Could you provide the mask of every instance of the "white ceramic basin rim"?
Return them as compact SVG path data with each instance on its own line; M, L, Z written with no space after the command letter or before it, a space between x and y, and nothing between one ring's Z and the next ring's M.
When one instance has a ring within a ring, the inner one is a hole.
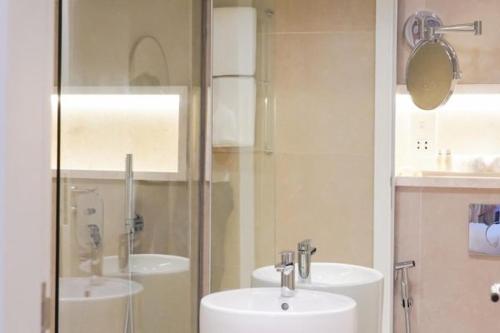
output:
M59 300L62 302L84 302L103 301L127 297L142 292L143 288L139 283L122 279L97 277L65 277L59 279L59 285L60 295Z
M134 254L130 256L131 267L130 272L134 274L143 275L166 274L185 272L189 270L190 263L188 258L178 256L158 254ZM117 256L104 257L103 266L103 274L107 276L116 276L122 274L120 271Z
M297 277L298 283L300 286L311 284L317 287L349 287L374 283L377 283L383 280L383 275L376 270L366 267L346 264L330 263L312 263L311 268L311 282L306 283L300 282ZM266 281L276 283L280 283L280 275L273 266L266 266L256 269L252 274L254 280L261 281Z
M202 307L227 313L254 315L286 316L310 314L314 315L318 315L351 311L357 307L355 301L348 297L320 292L307 290L297 290L293 297L281 297L281 288L254 288L252 289L243 289L233 290L211 294L205 297L202 301ZM283 309L283 304L286 304L286 309Z
M200 313L200 333L216 333L227 332L250 333L260 332L289 333L302 333L308 331L318 333L356 333L356 321L357 305L353 299L335 294L310 290L297 290L293 297L281 297L281 288L256 288L226 291L208 295L202 299Z

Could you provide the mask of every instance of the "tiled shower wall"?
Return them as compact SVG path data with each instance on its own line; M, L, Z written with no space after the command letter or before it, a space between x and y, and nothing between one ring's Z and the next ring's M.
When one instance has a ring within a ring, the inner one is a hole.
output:
M372 266L373 208L373 144L375 41L375 0L357 0L346 1L334 0L214 0L214 6L254 6L260 10L267 8L273 10L272 29L265 34L270 44L271 82L274 93L274 123L272 137L272 152L262 152L262 133L261 110L257 109L257 143L253 151L255 162L255 236L256 266L273 264L279 251L296 248L297 241L310 237L319 250L313 260L343 262ZM238 276L240 243L238 198L239 156L250 152L238 150L214 150L214 176L227 171L230 177L228 182L214 184L212 204L212 249L213 287L222 289L240 286Z
M490 301L489 289L492 283L500 281L500 259L486 256L471 256L468 251L468 208L470 203L500 204L500 189L472 189L399 187L396 196L396 219L397 223L396 238L396 261L403 261L411 259L416 260L416 267L410 271L411 296L414 300L411 316L413 333L453 332L458 333L494 333L499 331L499 305ZM401 306L399 284L396 284L395 303L395 333L404 333L403 311Z
M412 328L414 333L430 333L446 331L460 333L483 332L497 332L500 325L498 320L499 306L489 302L489 288L492 283L500 280L500 260L496 258L471 256L468 252L468 204L473 203L500 203L500 190L488 189L398 187L396 195L396 261L415 259L417 267L410 272L411 293L414 299L414 306L412 310ZM483 35L477 38L467 34L450 34L447 39L455 48L458 54L463 75L461 83L472 84L500 84L500 71L498 54L500 50L500 2L495 0L479 0L475 1L463 0L399 0L398 35L398 84L404 84L404 71L410 50L403 40L402 27L407 17L415 11L424 9L435 11L443 20L445 24L464 23L479 19L483 21ZM395 291L395 333L404 332L403 313L400 304L399 288ZM471 136L472 140L482 134L478 132ZM465 124L473 115L463 118ZM458 134L464 136L472 134L464 133Z
M295 249L297 241L306 238L312 238L319 251L313 260L351 263L372 266L373 210L373 147L375 40L375 0L353 0L347 1L333 0L275 0L275 30L273 35L274 53L274 71L276 107L275 145L276 163L276 238L277 250Z

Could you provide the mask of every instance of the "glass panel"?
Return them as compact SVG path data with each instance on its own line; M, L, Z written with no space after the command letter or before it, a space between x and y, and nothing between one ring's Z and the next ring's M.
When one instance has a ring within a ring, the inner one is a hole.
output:
M212 291L252 286L252 273L256 268L276 264L280 250L296 251L298 242L309 238L317 249L312 261L354 264L371 267L373 263L373 155L375 39L375 1L360 1L214 0L214 69L212 231ZM274 268L266 267L278 278ZM230 37L224 31L234 31Z
M53 140L60 148L60 164L53 155L53 169L59 168L58 197L59 259L59 283L58 318L59 332L146 333L166 332L187 333L196 331L198 289L198 176L200 128L199 115L201 52L201 0L129 0L125 1L65 0L62 4L61 94L54 97L54 106L60 101L60 133L54 133Z
M213 94L214 92L212 195L212 262L211 287L214 291L251 286L251 273L256 267L273 264L275 251L275 192L274 111L272 59L273 35L273 1L261 1L254 4L250 1L215 1L213 24L214 63ZM224 33L224 29L236 31L237 36L233 39ZM231 60L245 52L245 57L239 57L239 64Z

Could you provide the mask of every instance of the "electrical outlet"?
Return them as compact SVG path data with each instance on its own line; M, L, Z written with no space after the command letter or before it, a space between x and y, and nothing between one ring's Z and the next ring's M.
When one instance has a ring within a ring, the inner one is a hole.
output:
M418 152L420 152L424 153L433 151L433 149L432 140L431 142L429 138L422 137L424 138L417 139L416 144L415 142L415 147Z

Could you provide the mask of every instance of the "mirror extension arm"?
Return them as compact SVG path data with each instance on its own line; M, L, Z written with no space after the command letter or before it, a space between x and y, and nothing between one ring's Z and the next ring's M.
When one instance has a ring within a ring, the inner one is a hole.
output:
M482 33L482 21L475 21L471 23L454 25L445 26L429 27L431 37L437 34L442 34L452 32L473 32L475 36L476 35L481 35Z

